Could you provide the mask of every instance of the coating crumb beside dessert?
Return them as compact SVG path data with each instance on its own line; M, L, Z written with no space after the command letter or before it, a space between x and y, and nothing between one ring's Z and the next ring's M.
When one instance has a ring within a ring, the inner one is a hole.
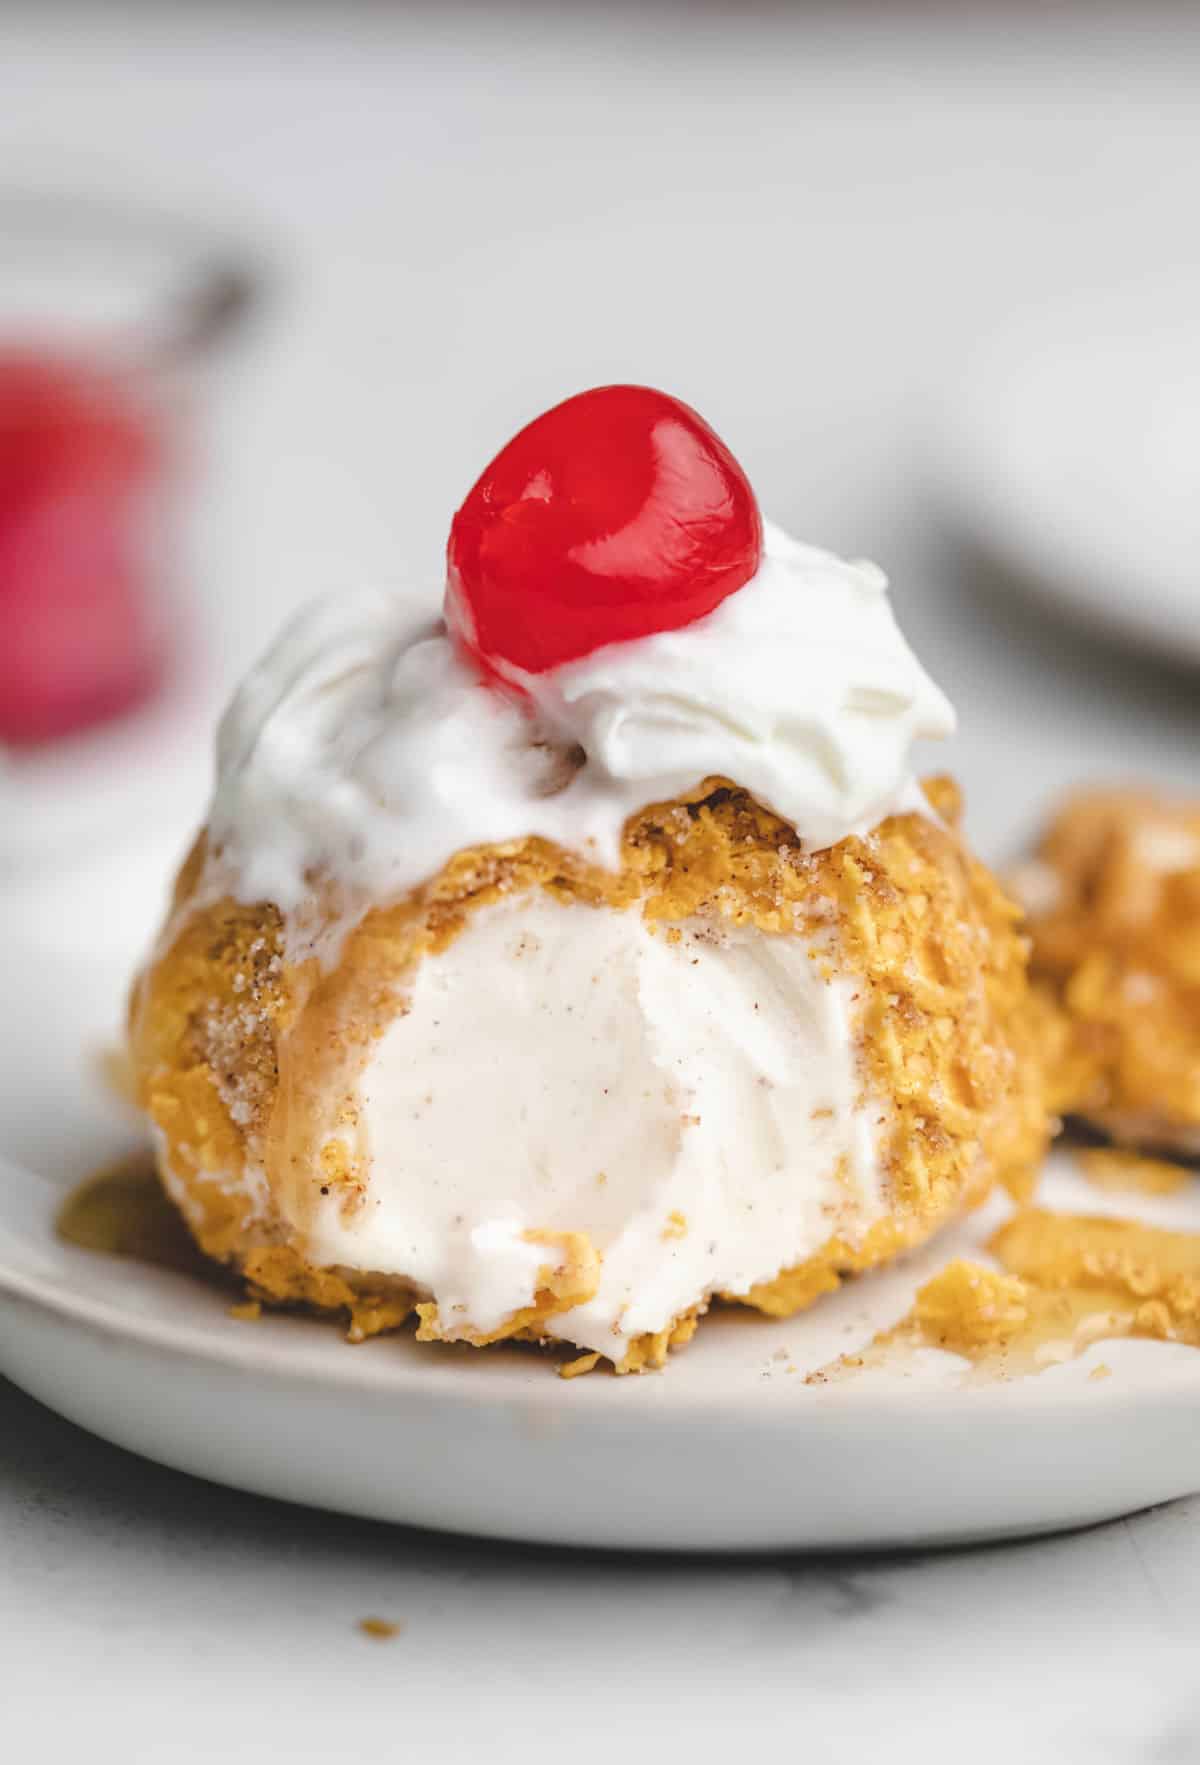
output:
M1132 1338L1200 1346L1200 1234L1160 1229L1131 1219L1061 1213L1025 1205L992 1235L985 1248L1000 1268L959 1259L949 1262L919 1289L909 1313L856 1354L850 1354L809 1376L809 1383L824 1384L918 1347L936 1348L964 1358L984 1377L1023 1376L1073 1358L1098 1342ZM1107 1377L1112 1369L1098 1364L1090 1377Z
M1029 862L1012 879L1028 910L1035 986L1043 1004L1050 1104L1061 1113L1085 1117L1118 1143L1200 1156L1200 808L1132 791L1095 791L1072 798L1052 821Z

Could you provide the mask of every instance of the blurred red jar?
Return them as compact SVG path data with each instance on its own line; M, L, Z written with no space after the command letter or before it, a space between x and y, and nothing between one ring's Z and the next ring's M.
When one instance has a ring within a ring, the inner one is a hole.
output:
M178 592L186 569L186 494L194 428L213 354L255 301L259 272L226 246L178 217L69 195L0 193L0 748L25 754L128 713L193 664Z
M162 425L118 376L82 359L25 348L0 348L0 721L0 741L16 747L47 742L115 716L145 700L160 682L165 656L165 633L154 573L158 557L153 539L169 456Z

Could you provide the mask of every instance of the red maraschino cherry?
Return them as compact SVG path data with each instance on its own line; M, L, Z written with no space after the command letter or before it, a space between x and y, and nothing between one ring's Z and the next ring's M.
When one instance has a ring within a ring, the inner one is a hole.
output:
M454 518L448 543L447 620L451 630L490 674L519 670L536 674L577 659L604 645L683 627L709 613L756 572L762 553L762 520L746 475L724 443L694 410L676 398L643 386L613 385L582 392L542 414L518 433L486 468Z

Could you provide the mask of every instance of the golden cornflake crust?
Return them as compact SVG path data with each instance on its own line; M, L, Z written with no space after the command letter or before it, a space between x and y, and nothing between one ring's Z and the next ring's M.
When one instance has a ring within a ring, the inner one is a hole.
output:
M347 937L333 971L287 960L279 910L205 898L206 856L202 837L182 871L161 951L134 988L129 1041L141 1105L158 1131L162 1179L206 1253L242 1271L253 1299L343 1314L355 1339L396 1327L416 1311L419 1340L463 1339L428 1297L393 1277L316 1266L305 1257L302 1223L330 1193L350 1212L362 1204L366 1184L353 1152L355 1081L375 1039L394 1018L416 964L446 947L481 906L534 890L599 910L636 909L666 932L696 917L807 940L839 972L857 980L857 1033L866 1095L881 1099L878 1142L891 1211L859 1241L835 1229L818 1256L741 1296L739 1301L781 1317L803 1307L839 1282L920 1242L1001 1180L1024 1194L1045 1144L1046 1120L1018 911L957 837L958 797L948 780L926 787L939 819L909 813L824 852L805 852L790 827L725 780L711 779L693 797L649 808L626 824L620 872L605 872L540 839L464 851L423 887L398 902L369 911ZM543 1339L553 1315L588 1298L598 1286L600 1257L583 1232L542 1234L548 1250L535 1303L487 1338ZM704 1304L628 1346L618 1372L660 1366L696 1329ZM563 1372L587 1371L582 1355Z
M1030 1326L1030 1296L1026 1284L1018 1278L963 1260L954 1260L919 1289L911 1316L923 1341L970 1358L1007 1343Z
M509 1338L540 1339L546 1320L553 1314L587 1302L594 1296L600 1285L601 1260L586 1233L533 1231L523 1234L526 1241L544 1246L557 1253L554 1260L540 1265L533 1304L513 1314L496 1330L487 1334L444 1330L436 1302L424 1302L415 1307L419 1321L416 1340L426 1342L457 1340L481 1347Z
M886 1362L894 1353L928 1345L964 1357L988 1375L1027 1374L1077 1355L1098 1341L1134 1337L1200 1346L1200 1235L1159 1229L1126 1219L1060 1214L1027 1205L991 1237L986 1249L1002 1265L1000 1270L962 1260L950 1262L918 1290L912 1309L893 1327L877 1335L864 1351L846 1356L809 1376L809 1383L822 1384ZM1112 1369L1098 1365L1091 1378L1109 1377Z
M1075 1149L1074 1163L1083 1176L1095 1187L1108 1192L1149 1195L1167 1195L1177 1192L1191 1181L1193 1173L1187 1166L1137 1153L1124 1148L1099 1146Z
M1050 1106L1058 1111L1088 1116L1120 1142L1200 1151L1200 805L1174 805L1136 792L1098 792L1075 797L1057 816L1041 841L1034 861L1015 878L1029 906L1035 983L1043 1012Z

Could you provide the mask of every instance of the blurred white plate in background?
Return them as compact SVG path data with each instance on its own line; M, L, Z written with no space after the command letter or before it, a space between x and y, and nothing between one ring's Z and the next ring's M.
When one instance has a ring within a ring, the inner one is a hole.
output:
M731 1310L714 1316L662 1375L560 1381L547 1360L520 1350L427 1349L403 1333L350 1348L330 1324L282 1315L247 1324L228 1316L229 1294L161 1268L91 1254L58 1241L52 1223L66 1186L102 1163L132 1132L98 1086L92 1056L119 1024L127 979L162 909L165 879L186 835L181 825L124 850L0 892L12 963L0 1033L0 1372L91 1431L170 1466L268 1495L376 1518L545 1543L663 1549L831 1549L913 1545L1015 1535L1095 1522L1200 1488L1200 1352L1169 1343L1098 1342L1077 1360L1032 1377L964 1386L956 1358L930 1349L830 1385L806 1385L804 1373L860 1346L906 1311L916 1286L955 1255L974 1255L1007 1205L1000 1199L906 1263L850 1285L805 1315L783 1322ZM1123 1199L1088 1188L1064 1160L1047 1180L1048 1204L1115 1212ZM1200 1182L1175 1197L1138 1200L1138 1212L1163 1224L1200 1227ZM1088 1376L1103 1361L1112 1377Z
M151 702L118 719L38 749L7 754L0 748L0 878L27 876L110 852L117 843L139 840L162 825L177 833L183 815L198 820L210 785L216 708L212 693L197 681L171 686Z
M1200 282L1153 283L1027 307L979 349L954 392L935 447L935 486L957 532L1018 579L1025 590L1103 634L1200 665Z

